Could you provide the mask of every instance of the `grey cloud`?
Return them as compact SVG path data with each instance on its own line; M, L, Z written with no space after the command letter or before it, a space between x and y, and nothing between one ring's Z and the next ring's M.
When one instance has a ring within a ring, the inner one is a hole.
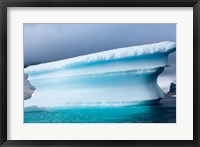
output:
M163 41L176 41L176 24L24 24L24 56L25 66L46 62L58 60L77 56L96 52L122 47L138 45L142 44L158 42ZM171 60L176 60L172 58Z

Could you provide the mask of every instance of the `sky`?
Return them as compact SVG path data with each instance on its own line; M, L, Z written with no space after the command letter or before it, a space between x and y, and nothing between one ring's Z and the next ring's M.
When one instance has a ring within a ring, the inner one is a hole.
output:
M116 48L132 46L146 44L151 43L155 43L163 41L172 41L176 42L176 24L37 24L33 24L26 23L24 26L24 67L31 65L53 61L74 57L81 55L103 51ZM175 80L176 76L176 53L172 53L169 57L169 61L170 67L165 70L160 77L166 80Z

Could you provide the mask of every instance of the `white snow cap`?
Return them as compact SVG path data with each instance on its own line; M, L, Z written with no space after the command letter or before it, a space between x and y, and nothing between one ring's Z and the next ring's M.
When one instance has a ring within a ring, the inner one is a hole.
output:
M175 51L176 47L176 43L174 42L165 41L163 42L151 44L148 44L136 46L120 48L91 54L85 55L80 56L72 58L62 60L51 62L46 63L33 66L30 66L26 68L26 71L30 71L35 70L36 66L37 68L37 70L43 69L44 71L47 67L48 69L48 70L61 68L64 66L72 64L81 63L86 63L98 61L104 61L117 59L129 57L139 56L144 55L148 55L158 53L170 53Z

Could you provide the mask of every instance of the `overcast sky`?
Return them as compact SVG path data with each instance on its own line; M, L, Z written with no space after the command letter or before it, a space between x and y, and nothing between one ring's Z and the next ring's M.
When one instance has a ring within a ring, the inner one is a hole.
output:
M132 46L150 43L154 43L164 41L176 41L176 24L24 24L24 66L59 60L77 56L116 48ZM176 55L174 52L169 58L171 66L170 68L166 69L162 76L169 76L174 78L176 74Z

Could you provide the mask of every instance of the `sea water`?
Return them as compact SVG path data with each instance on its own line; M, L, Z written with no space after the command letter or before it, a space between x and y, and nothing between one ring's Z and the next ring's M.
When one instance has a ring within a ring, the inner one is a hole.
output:
M164 97L160 102L160 103L152 105L143 105L121 106L75 106L44 108L39 108L25 109L24 112L24 123L175 123L176 121L176 97Z

